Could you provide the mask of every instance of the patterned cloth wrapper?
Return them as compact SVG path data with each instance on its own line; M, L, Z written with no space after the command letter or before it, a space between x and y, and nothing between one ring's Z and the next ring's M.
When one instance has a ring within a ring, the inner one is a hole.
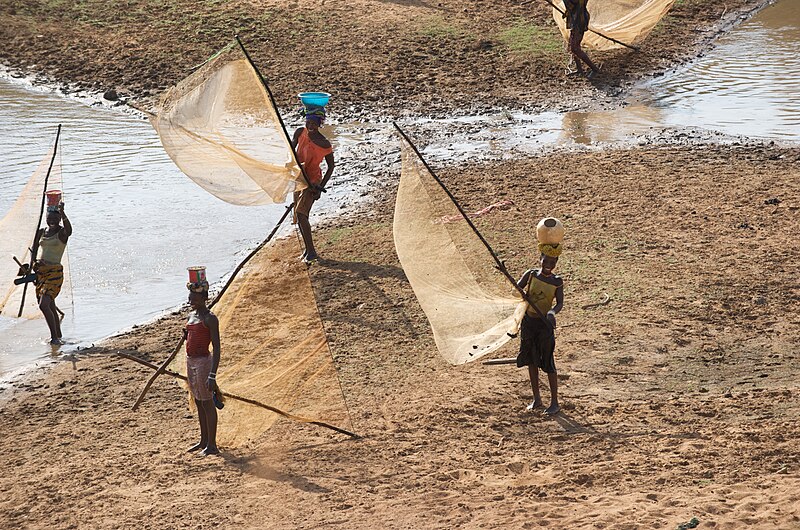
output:
M37 262L34 265L34 271L36 274L36 293L37 299L41 299L44 294L48 295L51 299L55 299L60 293L63 283L64 278L63 273L63 266L60 264L48 264Z
M540 253L550 257L558 258L561 254L563 250L562 243L555 244L551 244L539 243L538 246Z

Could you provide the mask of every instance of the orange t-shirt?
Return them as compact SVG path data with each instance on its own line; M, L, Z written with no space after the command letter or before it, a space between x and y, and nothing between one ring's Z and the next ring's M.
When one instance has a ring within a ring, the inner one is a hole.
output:
M333 152L331 147L325 148L319 146L310 140L308 136L308 131L304 128L298 139L297 150L298 162L302 164L306 174L311 184L319 184L322 179L322 172L320 166L325 157Z

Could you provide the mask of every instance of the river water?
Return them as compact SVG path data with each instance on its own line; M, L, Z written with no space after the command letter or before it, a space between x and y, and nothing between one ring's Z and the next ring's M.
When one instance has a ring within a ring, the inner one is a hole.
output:
M266 235L282 212L283 206L245 207L231 206L211 196L182 175L165 154L149 123L114 109L95 107L11 80L0 78L0 153L4 166L0 179L0 216L4 215L52 143L57 123L63 124L61 149L67 211L76 231L69 244L74 303L66 310L65 337L74 345L86 345L136 323L152 319L185 300L186 266L206 264L210 280L221 280L252 247ZM689 65L637 87L625 107L610 112L525 114L503 112L492 115L463 117L446 120L413 120L406 124L428 140L424 152L431 160L442 164L484 156L499 158L539 153L545 145L598 145L633 141L658 129L690 126L720 133L795 142L800 138L800 1L782 0L721 38L711 52ZM388 124L339 124L325 132L333 139L339 161L335 190L315 211L330 215L356 200L365 181L381 173L373 166L397 164L396 141ZM47 328L42 320L22 321L0 318L0 380L58 355L46 344Z

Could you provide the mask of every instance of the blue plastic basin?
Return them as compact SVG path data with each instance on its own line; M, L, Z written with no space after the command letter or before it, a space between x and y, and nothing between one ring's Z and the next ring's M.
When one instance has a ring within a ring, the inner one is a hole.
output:
M303 105L308 106L320 106L325 107L328 103L330 98L330 94L325 92L303 92L298 95Z

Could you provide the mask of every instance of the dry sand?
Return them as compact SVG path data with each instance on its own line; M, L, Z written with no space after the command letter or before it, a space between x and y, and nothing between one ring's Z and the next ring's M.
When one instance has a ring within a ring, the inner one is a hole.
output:
M736 147L654 148L552 156L502 165L449 168L440 172L470 211L510 197L519 209L490 213L479 224L514 272L532 264L532 224L543 214L559 215L568 225L567 250L559 265L566 282L566 305L559 322L557 352L563 412L554 418L524 412L531 395L526 373L511 367L449 366L438 358L427 324L392 250L391 223L393 184L384 189L374 210L317 231L318 248L327 261L311 269L317 300L360 441L281 419L256 447L242 450L223 447L223 457L198 458L183 451L195 439L195 420L186 412L184 393L164 377L157 382L139 414L128 410L149 372L110 354L120 348L155 360L166 356L182 323L178 314L113 340L79 360L77 372L67 362L21 386L1 407L0 435L7 442L0 458L0 519L7 528L209 528L312 528L329 525L344 528L643 528L672 528L697 516L701 528L800 528L800 366L796 340L800 326L800 246L794 236L800 226L800 149ZM612 296L609 305L584 309L604 294ZM513 342L496 355L513 356Z

